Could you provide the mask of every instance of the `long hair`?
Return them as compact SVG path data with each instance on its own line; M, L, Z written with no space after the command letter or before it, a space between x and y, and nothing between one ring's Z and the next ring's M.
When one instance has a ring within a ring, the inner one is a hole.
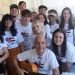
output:
M1 29L0 27L0 42L3 43L4 42Z
M5 35L6 28L5 23L6 20L8 20L12 21L12 26L10 27L10 31L12 35L12 36L16 36L17 32L15 28L15 24L13 19L11 15L7 14L6 13L3 17L1 22L2 34Z
M53 32L52 41L52 46L51 47L52 51L56 54L54 55L58 55L58 47L54 42L54 37L57 32L59 32L63 34L64 36L64 40L61 46L61 51L62 55L60 56L65 57L67 47L66 46L66 35L64 30L60 28L58 29L57 29Z
M64 28L65 21L63 15L64 11L67 10L69 11L70 17L68 22L69 26L69 29L74 29L74 27L72 23L72 13L70 9L71 8L65 7L62 11L61 17L60 28Z

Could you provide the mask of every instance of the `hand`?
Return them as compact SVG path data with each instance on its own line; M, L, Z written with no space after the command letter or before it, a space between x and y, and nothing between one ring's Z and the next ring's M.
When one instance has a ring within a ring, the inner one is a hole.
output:
M25 70L21 69L18 71L18 75L24 75L24 72L27 72Z
M2 63L3 62L1 57L0 59L0 63Z

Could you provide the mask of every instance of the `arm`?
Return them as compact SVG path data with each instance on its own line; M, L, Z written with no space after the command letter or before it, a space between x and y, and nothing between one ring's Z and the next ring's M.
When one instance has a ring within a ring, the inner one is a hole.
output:
M57 68L53 69L53 75L60 75L59 70L60 69Z
M14 59L14 64L16 69L18 73L18 75L24 75L24 70L19 67L17 58Z
M71 70L72 64L73 63L67 62L66 65L66 72L69 72Z
M1 63L7 59L9 55L9 53L7 47L3 47L2 49L3 49L4 54L0 59L0 63Z
M23 52L24 50L24 48L23 43L19 43L20 52Z

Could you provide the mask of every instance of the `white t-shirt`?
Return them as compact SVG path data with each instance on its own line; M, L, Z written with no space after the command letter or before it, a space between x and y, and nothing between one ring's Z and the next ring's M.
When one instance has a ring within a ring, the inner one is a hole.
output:
M75 30L73 29L70 29L66 30L67 41L72 42L70 43L74 44L74 40L75 36L74 38L75 34Z
M24 40L21 34L19 33L21 32L17 32L16 36L12 36L10 32L6 31L5 30L5 35L3 37L5 42L7 43L8 49L14 48L18 47L19 43L22 43Z
M28 22L30 23L26 26L24 26L20 23L22 22L17 22L16 25L17 31L18 29L21 33L25 33L25 35L23 35L24 41L23 40L24 49L27 50L32 49L32 45L31 42L30 37L32 33L32 23Z
M3 55L4 52L2 48L7 47L7 44L5 43L1 43L0 41L0 55Z
M51 34L57 29L59 28L59 24L55 23L54 25L48 25L50 26L50 30Z
M56 58L60 57L58 58L63 62L69 62L74 63L75 61L75 48L73 44L69 42L67 42L67 48L66 52L65 57L62 57L57 55L58 57ZM61 55L60 51L62 49L58 50Z
M40 58L38 54L37 56L37 53L35 49L27 51L24 52L17 55L17 59L20 61L28 60L30 63L35 63L36 61L37 65L38 63L40 67L38 67L38 73L46 74L51 75L52 75L52 69L54 69L58 67L59 66L55 56L53 52L50 50L46 48L44 53Z
M17 30L18 30L22 33L23 32L29 33L30 36L32 33L32 23L30 21L29 24L25 26L24 24L24 27L21 23L21 21L20 21L18 22L17 22L15 26Z
M52 40L52 35L50 31L51 31L50 28L49 24L46 24L45 27L45 34L46 32L48 37L49 36Z
M75 62L75 48L73 44L69 42L67 42L67 49L65 59L66 57L66 62Z

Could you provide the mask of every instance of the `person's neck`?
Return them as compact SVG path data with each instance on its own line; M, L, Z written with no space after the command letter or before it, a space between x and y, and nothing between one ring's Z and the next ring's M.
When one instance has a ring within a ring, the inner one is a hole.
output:
M10 28L6 28L6 31L10 31Z
M53 21L55 22L49 22L50 25L53 25L57 22Z
M44 52L40 53L42 52L37 52L38 56L41 56L45 53Z
M23 23L21 20L21 25L23 26L27 26L29 24L27 23Z
M68 24L68 20L65 20L65 24Z

